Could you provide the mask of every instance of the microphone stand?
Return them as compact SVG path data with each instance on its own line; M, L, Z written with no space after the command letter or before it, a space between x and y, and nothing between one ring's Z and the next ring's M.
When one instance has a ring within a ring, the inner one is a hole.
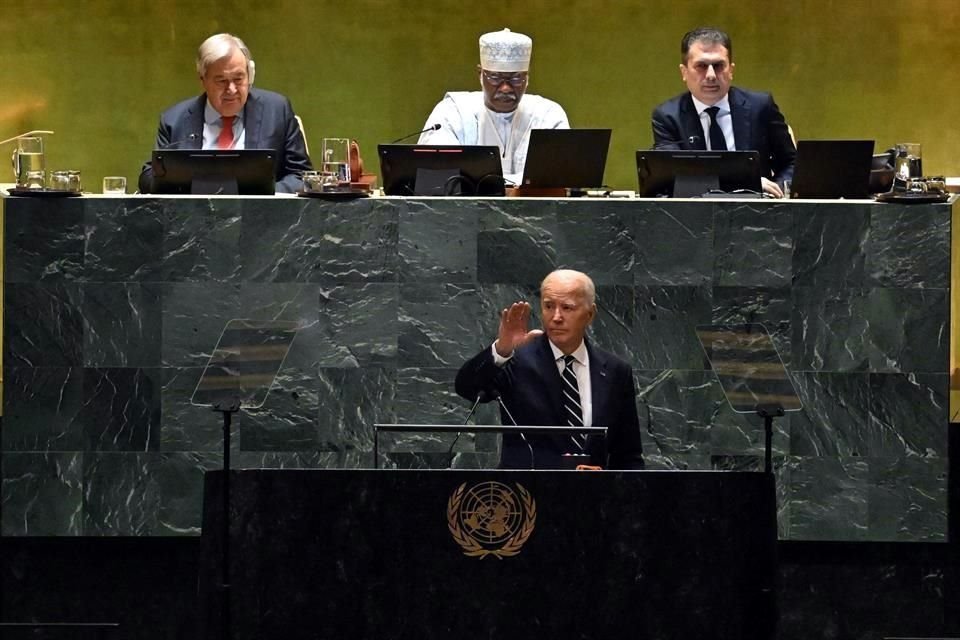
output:
M221 540L221 579L219 586L221 598L221 637L225 640L229 640L232 634L230 629L231 619L230 549L229 538L230 520L229 516L230 500L230 486L229 482L230 464L230 438L232 415L240 409L240 399L236 398L214 404L213 410L222 414L223 418L223 475L221 499L222 503Z
M418 131L408 134L390 142L389 144L396 144L403 141L408 139L414 136L420 135L427 132L439 130L441 126L438 122L420 131Z
M476 399L468 413L463 423L465 427L473 416L481 403L489 401L492 399L491 394L484 390L480 390L477 395ZM462 433L461 431L458 431L447 452L448 459L447 468L451 468L454 455L453 450Z
M536 469L535 456L533 448L525 436L523 432L519 432L519 436L527 447L530 453L530 458L531 464L530 469L532 470ZM519 426L517 422L514 418L498 393L496 397L499 405L508 417L513 425L514 426Z

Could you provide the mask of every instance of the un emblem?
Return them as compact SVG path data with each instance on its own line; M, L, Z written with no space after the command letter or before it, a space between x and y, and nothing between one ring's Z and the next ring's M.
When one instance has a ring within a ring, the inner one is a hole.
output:
M535 526L536 514L536 502L522 484L516 483L516 492L505 484L493 481L474 484L468 488L466 483L461 484L451 495L448 501L447 512L448 528L454 540L467 556L483 558L490 554L500 558L517 555L532 533Z

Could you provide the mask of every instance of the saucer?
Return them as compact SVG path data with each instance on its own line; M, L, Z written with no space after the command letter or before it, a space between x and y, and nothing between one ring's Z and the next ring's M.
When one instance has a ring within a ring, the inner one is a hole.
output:
M332 200L347 200L368 197L370 194L368 190L349 189L347 190L323 191L297 191L298 197L314 198Z
M925 203L940 203L947 202L949 198L949 193L925 192L887 192L876 195L876 200L880 202L890 203L920 204Z
M62 198L69 197L76 197L83 194L79 191L74 191L45 189L15 188L17 187L6 190L10 195L18 197Z

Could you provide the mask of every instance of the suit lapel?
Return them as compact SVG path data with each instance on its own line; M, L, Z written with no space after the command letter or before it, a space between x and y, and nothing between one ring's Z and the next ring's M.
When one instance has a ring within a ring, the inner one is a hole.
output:
M697 113L691 96L688 92L681 101L679 114L682 125L682 135L686 136L681 142L682 148L698 150L706 150L706 143L703 137L703 131L699 115ZM691 138L695 138L695 143L690 143Z
M592 424L596 426L609 426L606 414L604 412L605 408L610 406L607 397L609 393L610 386L608 378L608 363L607 358L592 347L588 340L586 344L589 356L592 415Z
M548 388L550 402L554 415L554 420L555 424L567 424L564 422L556 422L562 415L563 400L562 397L562 381L559 370L547 337L544 335L539 338L540 343L538 350L538 366L543 371L544 379Z
M186 115L185 130L184 142L181 148L196 149L201 149L203 143L204 121L204 112L207 100L205 94L202 94L188 110Z
M263 113L263 105L256 94L255 90L251 89L245 107L245 148L250 149L262 148L261 138Z
M745 98L735 87L731 87L729 94L729 100L736 147L737 150L749 150L753 148L753 140L751 124L751 108L748 102Z

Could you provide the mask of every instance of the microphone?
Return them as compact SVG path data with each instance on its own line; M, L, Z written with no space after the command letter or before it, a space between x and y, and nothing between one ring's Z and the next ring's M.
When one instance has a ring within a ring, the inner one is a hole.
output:
M488 402L499 396L496 391L481 389L478 393L475 401L469 411L462 425L466 425L473 416L481 403ZM462 433L463 432L459 431L447 451L448 459L447 469L451 467L453 459L453 450Z
M518 432L520 437L529 450L531 463L530 465L530 469L535 469L536 467L534 450L523 432ZM499 405L514 426L519 426L502 399L499 393L496 393L495 397L497 400Z
M701 138L700 136L695 135L693 136L688 137L687 142L692 146L697 146L700 144Z
M185 143L192 142L199 138L199 134L195 133L190 133L186 138L168 143L157 148L163 150L174 149Z
M390 144L395 144L403 141L426 132L439 130L441 128L441 124L437 123L432 125L431 125L421 131L417 131L401 137L389 143Z

